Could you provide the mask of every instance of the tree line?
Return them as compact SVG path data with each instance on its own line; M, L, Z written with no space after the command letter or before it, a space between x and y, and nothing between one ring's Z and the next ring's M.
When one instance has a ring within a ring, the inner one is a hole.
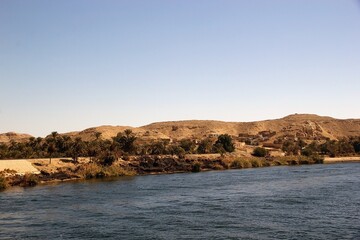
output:
M182 157L186 154L204 154L233 152L235 148L231 135L225 134L220 135L216 138L206 138L197 141L192 139L184 139L174 142L159 139L149 142L145 142L140 139L129 129L119 133L111 139L102 139L99 132L94 133L93 140L89 141L85 141L78 137L72 138L66 135L61 135L56 132L53 132L45 138L38 137L38 138L31 137L26 142L18 142L12 141L8 144L0 143L0 159L18 159L41 158L52 158L71 157L76 162L80 156L101 159L105 164L112 161L117 158L132 155L175 155ZM302 155L306 156L323 155L327 155L331 157L360 154L360 136L337 140L328 140L321 142L314 141L309 144L302 140L285 140L282 144L281 150L287 155ZM266 149L257 146L253 153L254 156L263 157L268 155Z
M312 141L309 145L304 140L294 141L288 140L283 142L282 146L282 150L288 155L298 155L311 156L315 154L326 155L331 156L329 157L346 156L360 154L360 135L355 137L343 138L339 140L331 140L329 139L323 142Z
M0 159L18 159L41 158L52 158L71 157L76 162L80 156L101 159L105 161L111 161L119 157L131 155L164 155L166 154L177 155L182 158L185 154L191 154L196 153L200 154L234 152L235 148L231 137L227 134L219 135L217 139L207 138L197 141L190 139L183 139L179 141L171 143L167 140L158 140L146 143L142 142L129 128L123 132L119 132L116 136L111 139L102 139L99 132L94 133L94 140L88 141L83 141L80 137L72 138L66 135L61 135L56 132L53 132L45 138L38 137L38 138L31 137L26 142L17 142L13 141L8 144L0 143Z

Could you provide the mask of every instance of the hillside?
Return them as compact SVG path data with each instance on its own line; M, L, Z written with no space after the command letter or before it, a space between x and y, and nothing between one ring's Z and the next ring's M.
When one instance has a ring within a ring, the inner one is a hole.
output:
M307 139L323 139L327 138L334 139L338 139L343 137L356 136L360 136L360 120L351 119L345 120L333 119L335 118L306 114L294 114L280 119L251 122L232 122L210 121L188 121L166 122L155 123L142 127L144 130L160 132L172 139L191 138L202 138L210 135L214 135L226 133L235 136L244 135L242 136L270 135L272 139L287 137L295 137Z
M8 143L12 141L19 142L24 142L30 138L32 136L28 134L24 134L12 132L7 132L9 133L4 133L0 134L0 143Z
M145 141L159 139L171 139L173 140L187 138L201 139L210 136L216 136L220 134L227 134L238 137L239 136L250 138L260 137L264 140L271 142L279 138L299 138L311 140L316 139L338 139L343 137L356 136L360 136L360 119L348 119L344 120L310 114L293 114L280 119L251 122L228 122L205 120L197 120L175 121L153 123L145 126L135 128L127 126L104 126L94 127L77 132L63 133L73 138L80 137L84 140L88 140L95 139L96 132L101 133L101 138L106 139L110 139L126 129L131 129L137 136ZM32 136L25 134L8 133L4 134L0 134L0 142L18 141L22 141L27 139Z

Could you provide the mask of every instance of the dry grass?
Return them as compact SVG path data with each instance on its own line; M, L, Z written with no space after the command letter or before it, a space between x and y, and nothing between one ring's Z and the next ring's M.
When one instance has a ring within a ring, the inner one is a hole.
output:
M322 163L321 159L307 157L301 156L286 156L284 157L278 157L270 159L253 157L247 157L237 158L231 161L230 164L230 168L234 169L264 167L270 166L291 165L296 165L311 164Z
M109 166L102 166L95 163L90 163L82 165L76 170L76 174L81 178L89 179L94 178L112 177L123 176L131 176L136 175L136 172L132 170L119 166L115 165Z

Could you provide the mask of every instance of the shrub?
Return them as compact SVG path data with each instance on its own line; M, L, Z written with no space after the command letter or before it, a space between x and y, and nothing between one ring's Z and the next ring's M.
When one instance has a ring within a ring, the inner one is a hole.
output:
M112 165L113 166L103 166L93 163L88 163L90 164L85 164L81 166L77 169L77 174L81 177L86 179L97 178L109 177L126 176L132 176L136 174L136 172L132 170L123 168L124 167Z
M39 179L37 175L36 174L26 173L22 178L20 184L20 186L26 187L29 186L35 186L39 183Z
M113 155L108 155L104 157L101 162L102 164L102 165L106 166L110 166L116 161L116 157Z
M198 162L197 162L193 164L192 168L192 172L200 172L201 170L201 164Z
M257 167L262 167L263 165L261 160L259 159L252 159L251 162L251 166L256 168Z
M256 147L253 151L252 155L256 157L265 157L267 154L267 150L264 148L260 147Z
M9 183L8 179L6 178L4 174L0 174L0 190L2 190L8 188L10 184Z
M80 166L76 171L79 176L83 178L88 179L95 178L101 171L101 167L98 165L94 163L88 163L90 164L85 164Z
M248 168L252 167L252 164L246 159L235 159L235 160L231 162L230 167L234 169Z

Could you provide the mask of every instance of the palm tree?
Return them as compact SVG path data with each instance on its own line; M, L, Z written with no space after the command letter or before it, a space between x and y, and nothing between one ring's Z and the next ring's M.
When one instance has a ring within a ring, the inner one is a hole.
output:
M133 133L131 129L127 129L122 133L118 133L116 137L113 138L114 142L118 143L122 151L129 153L133 153L135 150L135 143L134 143L137 138Z

